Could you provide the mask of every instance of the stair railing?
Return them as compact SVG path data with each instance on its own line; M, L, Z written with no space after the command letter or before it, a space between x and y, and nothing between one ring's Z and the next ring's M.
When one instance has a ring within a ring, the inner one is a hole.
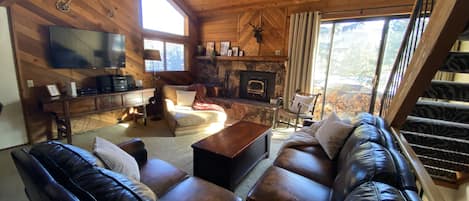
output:
M434 3L433 0L416 0L410 20L399 51L398 53L387 84L381 101L380 113L378 114L382 117L386 116L388 109L400 85L408 66L409 66L411 60L419 41L425 29L426 24L425 21L428 16L430 16L433 10Z

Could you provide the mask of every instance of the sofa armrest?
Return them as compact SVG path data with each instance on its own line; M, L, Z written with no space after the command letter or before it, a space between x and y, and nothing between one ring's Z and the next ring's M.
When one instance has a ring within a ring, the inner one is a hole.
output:
M147 162L147 151L145 147L145 145L142 140L138 138L135 138L128 141L123 142L117 145L119 146L119 147L130 155L134 157L137 162L139 166L141 166Z
M175 105L173 101L169 99L165 99L165 107L166 111L170 112L174 111L175 107Z

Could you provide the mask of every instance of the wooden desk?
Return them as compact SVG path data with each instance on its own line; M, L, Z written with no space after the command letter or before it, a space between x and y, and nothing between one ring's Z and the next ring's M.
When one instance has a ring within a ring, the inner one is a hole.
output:
M70 119L73 117L77 117L100 113L125 108L141 106L145 106L148 102L149 98L154 96L155 89L145 89L122 92L110 93L85 96L73 97L66 96L47 98L41 100L43 111L53 114L56 120L59 139L64 135L67 137L67 143L72 144L72 133ZM144 119L145 125L147 119L146 108L144 107Z

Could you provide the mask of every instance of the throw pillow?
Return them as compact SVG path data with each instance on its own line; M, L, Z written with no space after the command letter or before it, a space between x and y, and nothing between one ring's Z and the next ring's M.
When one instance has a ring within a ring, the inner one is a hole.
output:
M114 171L125 175L136 180L140 181L140 174L138 164L135 159L130 155L121 149L116 145L100 137L96 137L94 144L93 151L102 161L108 168Z
M326 153L331 160L335 158L340 149L344 145L345 140L353 129L352 125L342 122L338 116L333 112L324 122L318 130L317 129L316 137L319 143Z
M292 103L289 106L289 111L295 113L297 113L299 109L300 110L299 113L302 114L308 112L309 106L314 100L315 97L299 95L300 94L295 94L295 96Z
M192 106L193 103L195 98L196 92L194 91L186 91L178 90L176 91L177 97L177 105L182 106Z

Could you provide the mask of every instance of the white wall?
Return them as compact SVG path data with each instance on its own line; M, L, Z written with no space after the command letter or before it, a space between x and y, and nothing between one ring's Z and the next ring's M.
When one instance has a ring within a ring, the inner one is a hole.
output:
M0 100L4 106L2 113L0 116L0 149L6 148L27 143L27 138L22 108L20 100L19 91L13 54L10 36L7 12L5 7L0 7Z

